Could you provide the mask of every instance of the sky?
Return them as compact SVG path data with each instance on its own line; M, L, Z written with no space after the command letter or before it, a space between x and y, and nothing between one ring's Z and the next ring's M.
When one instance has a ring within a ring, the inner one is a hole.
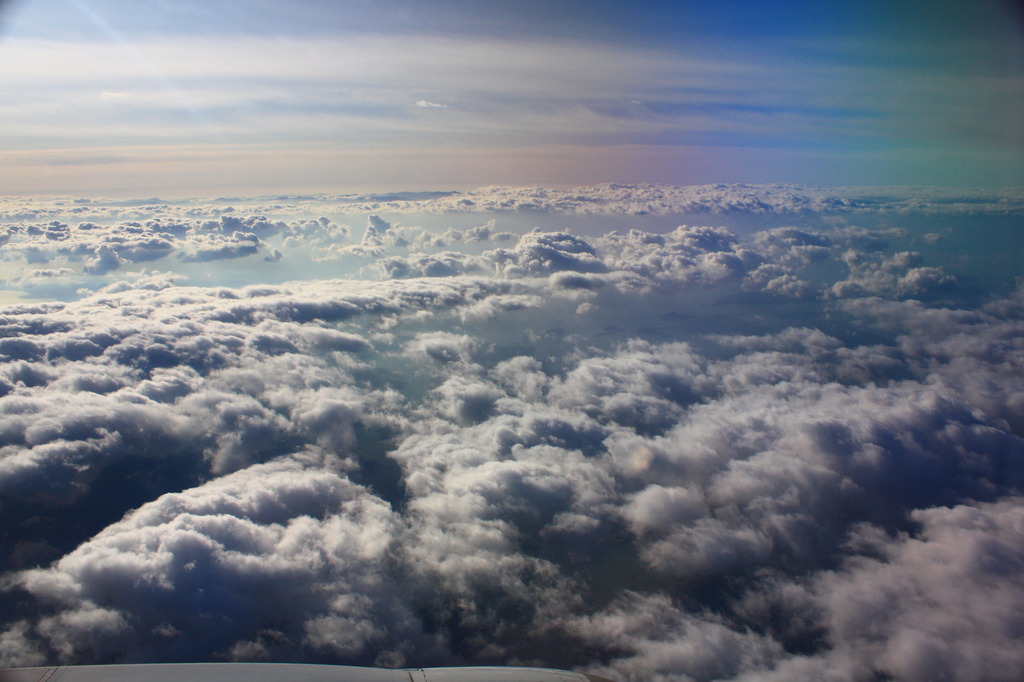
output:
M467 189L486 184L566 186L606 182L688 184L723 182L793 182L809 184L1019 186L1023 175L1024 25L1018 6L1005 2L778 2L467 2L202 2L150 3L144 12L128 0L11 0L0 6L0 137L2 190L5 194L98 192L123 196L213 196L234 192L331 190Z
M583 671L621 682L1016 682L1024 677L1024 146L1021 12L998 2L371 2L129 2L125 0L10 0L0 3L0 668L74 664L251 661L402 667L520 664Z

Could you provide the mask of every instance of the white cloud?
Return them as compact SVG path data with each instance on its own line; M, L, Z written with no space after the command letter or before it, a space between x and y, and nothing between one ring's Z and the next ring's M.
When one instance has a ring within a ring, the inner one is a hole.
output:
M373 659L410 617L399 598L399 586L382 579L384 565L398 538L396 518L387 505L332 470L329 460L301 454L244 470L183 493L166 495L146 505L69 554L50 569L30 571L18 578L22 588L61 606L57 614L43 618L35 628L42 642L62 660L71 660L116 646L149 649L149 632L158 628L168 633L160 645L186 659L204 650L226 659L245 654L244 634L275 625L282 632L276 646L295 646ZM195 640L212 616L219 622L216 632ZM382 612L382 597L391 600L393 613Z
M685 671L683 679L731 679L740 673L752 670L764 673L783 655L776 642L751 632L737 632L715 618L688 613L663 596L628 593L608 609L573 621L568 625L590 645L603 650L615 650L623 653L611 664L596 667L595 672L626 680L648 680L665 681L679 679L680 671Z
M841 570L821 574L814 588L815 596L826 610L830 634L848 657L860 659L875 672L910 681L922 681L944 676L952 680L1012 680L1024 673L1024 656L1013 643L1018 636L1024 592L1019 582L1024 511L1020 498L1012 497L990 504L932 508L913 512L912 518L922 529L914 536L889 536L873 528L864 528L851 539L868 553L850 558Z
M799 227L680 227L660 232L624 229L599 235L539 229L506 240L495 225L400 225L378 215L367 222L361 256L341 255L327 266L341 269L353 257L380 280L324 279L303 271L315 251L352 247L347 227L283 199L280 215L240 200L238 213L170 206L152 221L113 214L84 227L49 214L16 223L3 253L50 262L54 276L101 280L106 286L67 302L27 303L0 309L0 492L8 524L0 540L5 594L18 608L0 620L0 656L5 664L106 660L259 659L402 665L504 661L584 668L619 679L870 679L875 673L924 680L934 659L961 680L973 670L1020 672L1013 627L1021 572L1014 548L1024 470L1022 293L990 294L982 304L956 280L931 299L909 285L936 283L919 270L963 267L959 257L914 241L919 231L836 227L819 217ZM242 284L198 286L181 279L184 255L259 244L285 256ZM130 272L139 259L163 252L155 236L168 243L172 272ZM304 257L295 281L259 281L268 271ZM101 275L78 272L112 254L121 265ZM826 295L842 282L862 288L855 297ZM777 290L798 281L802 296L779 296ZM929 655L940 639L954 644ZM452 271L427 273L433 262Z
M917 187L826 187L768 184L726 184L685 186L609 184L562 189L539 187L491 186L462 192L447 192L441 197L408 199L402 198L374 201L349 201L352 208L362 211L386 211L390 213L503 213L523 211L595 215L743 214L792 216L898 214L967 214L1016 215L1022 211L1020 191L1012 189L923 188ZM780 232L799 245L802 239L809 246L828 242L819 235L809 237L805 231L790 227Z

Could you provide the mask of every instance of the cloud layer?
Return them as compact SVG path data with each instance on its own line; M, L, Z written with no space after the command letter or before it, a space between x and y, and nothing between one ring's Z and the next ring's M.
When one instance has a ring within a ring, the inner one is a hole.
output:
M518 663L584 669L621 680L843 680L1018 679L1021 675L1024 448L1024 296L994 270L982 281L947 244L972 224L959 208L923 225L860 227L816 207L799 226L642 228L642 218L593 234L559 229L505 230L497 222L429 228L371 216L353 229L342 216L303 218L296 212L192 215L167 205L168 214L144 220L118 215L80 225L31 219L9 223L4 258L87 286L63 302L28 302L0 310L0 458L2 665L227 659L402 665ZM197 264L259 263L246 284L198 283ZM362 276L270 281L309 264ZM969 258L984 258L993 244L978 242Z

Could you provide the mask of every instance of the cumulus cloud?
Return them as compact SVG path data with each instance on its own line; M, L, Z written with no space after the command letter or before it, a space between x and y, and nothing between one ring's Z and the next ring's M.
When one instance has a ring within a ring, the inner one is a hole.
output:
M919 253L911 252L899 252L887 257L874 257L852 249L843 254L842 259L851 271L849 277L834 284L831 291L837 297L845 297L871 295L890 295L901 297L918 296L952 283L956 280L943 272L940 268L930 267L920 267L921 257Z
M467 191L415 192L334 195L320 194L169 202L158 198L126 201L99 197L0 198L0 221L10 224L61 221L68 223L91 222L103 225L119 221L143 221L166 217L174 223L184 216L212 224L247 210L247 219L259 222L269 215L289 218L287 229L292 230L296 223L320 219L331 213L376 214L504 214L521 212L592 216L606 215L621 216L702 215L713 217L739 216L778 217L791 221L809 217L868 219L874 215L897 218L910 215L943 216L1016 216L1024 210L1024 198L1017 189L979 189L944 187L822 187L786 184L722 184L687 186L605 184L568 188L486 186ZM943 236L943 230L932 228L930 241ZM249 229L263 237L262 231Z
M254 233L245 233L236 231L229 236L224 236L213 234L201 239L194 240L189 249L181 254L181 260L188 262L203 262L242 257L256 253L263 246L261 241Z
M781 658L783 653L777 642L756 633L737 631L715 618L688 613L663 596L626 593L619 601L603 612L573 621L568 626L593 647L621 652L614 665L598 668L601 673L624 679L664 681L679 679L680 671L685 671L683 679L703 680L732 679L741 673L753 670L764 673Z
M23 572L17 580L22 589L57 606L53 615L41 617L36 626L38 646L64 660L134 651L130 659L144 658L154 646L180 660L211 655L224 659L251 659L254 647L277 649L301 647L330 656L360 657L371 662L385 653L402 622L411 617L399 599L398 586L384 578L386 560L398 538L397 518L388 506L332 469L329 460L298 454L230 475L183 493L168 494L139 508L48 568ZM207 632L210 619L218 621L216 632ZM292 622L287 614L302 615Z
M930 214L1019 215L1023 207L1020 192L1012 189L990 190L956 188L886 187L821 187L774 184L722 184L679 187L659 185L632 185L608 184L560 190L542 187L484 187L465 192L447 192L428 195L347 196L335 198L363 211L382 211L408 213L502 213L522 211L538 211L585 215L664 215L671 214L816 216L925 213ZM431 102L422 99L416 106L436 108Z
M262 216L221 215L218 219L191 219L183 216L167 217L150 217L144 220L100 221L81 221L74 226L57 220L41 223L16 223L7 226L7 237L0 244L0 255L9 258L21 258L30 263L48 263L60 261L82 262L82 272L87 275L102 276L117 270L125 265L158 261L175 254L185 262L205 262L242 257L256 253L266 247L262 239L290 231L303 231L300 223L290 226L281 221L272 221Z
M919 528L913 537L903 534L893 537L870 527L857 530L849 541L858 551L840 570L821 574L811 591L827 615L830 632L846 657L861 659L872 671L908 680L928 680L943 676L953 680L991 679L1010 680L1024 675L1024 656L1013 643L1019 637L1024 591L1017 579L1024 557L1021 553L1024 505L1019 497L1008 497L995 503L921 509L910 515Z
M878 229L833 221L837 213L900 211L869 203L867 191L836 205L805 203L799 225L686 225L653 231L639 218L613 231L524 226L511 237L495 224L399 224L385 212L370 214L358 244L321 199L281 198L279 212L167 206L130 219L109 203L71 203L11 224L0 253L32 282L80 278L91 285L62 301L28 302L0 309L0 504L6 519L0 542L0 659L6 666L111 661L268 660L397 665L517 663L580 668L621 680L892 679L1014 679L1020 676L1021 490L1024 486L1024 295L996 269L980 274L928 225ZM664 199L704 195L707 215L719 215L713 197L796 202L804 188L727 188L665 192ZM636 188L609 188L571 201L600 203L613 196L638 198ZM201 265L214 261L241 281L204 281ZM254 254L274 257L245 278L232 268ZM567 200L565 193L530 188L506 196ZM112 213L74 224L61 217L75 209ZM458 194L389 201L447 201ZM972 258L992 254L983 241Z

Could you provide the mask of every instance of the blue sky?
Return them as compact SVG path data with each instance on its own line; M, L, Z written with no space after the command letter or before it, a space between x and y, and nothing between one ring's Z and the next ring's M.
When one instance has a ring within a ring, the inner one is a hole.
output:
M24 0L4 4L0 20L0 181L3 193L207 194L326 190L466 188L490 184L789 182L820 184L1020 185L1024 176L1024 53L1021 21L1008 4L755 2L460 2L188 1L139 4L120 0Z

